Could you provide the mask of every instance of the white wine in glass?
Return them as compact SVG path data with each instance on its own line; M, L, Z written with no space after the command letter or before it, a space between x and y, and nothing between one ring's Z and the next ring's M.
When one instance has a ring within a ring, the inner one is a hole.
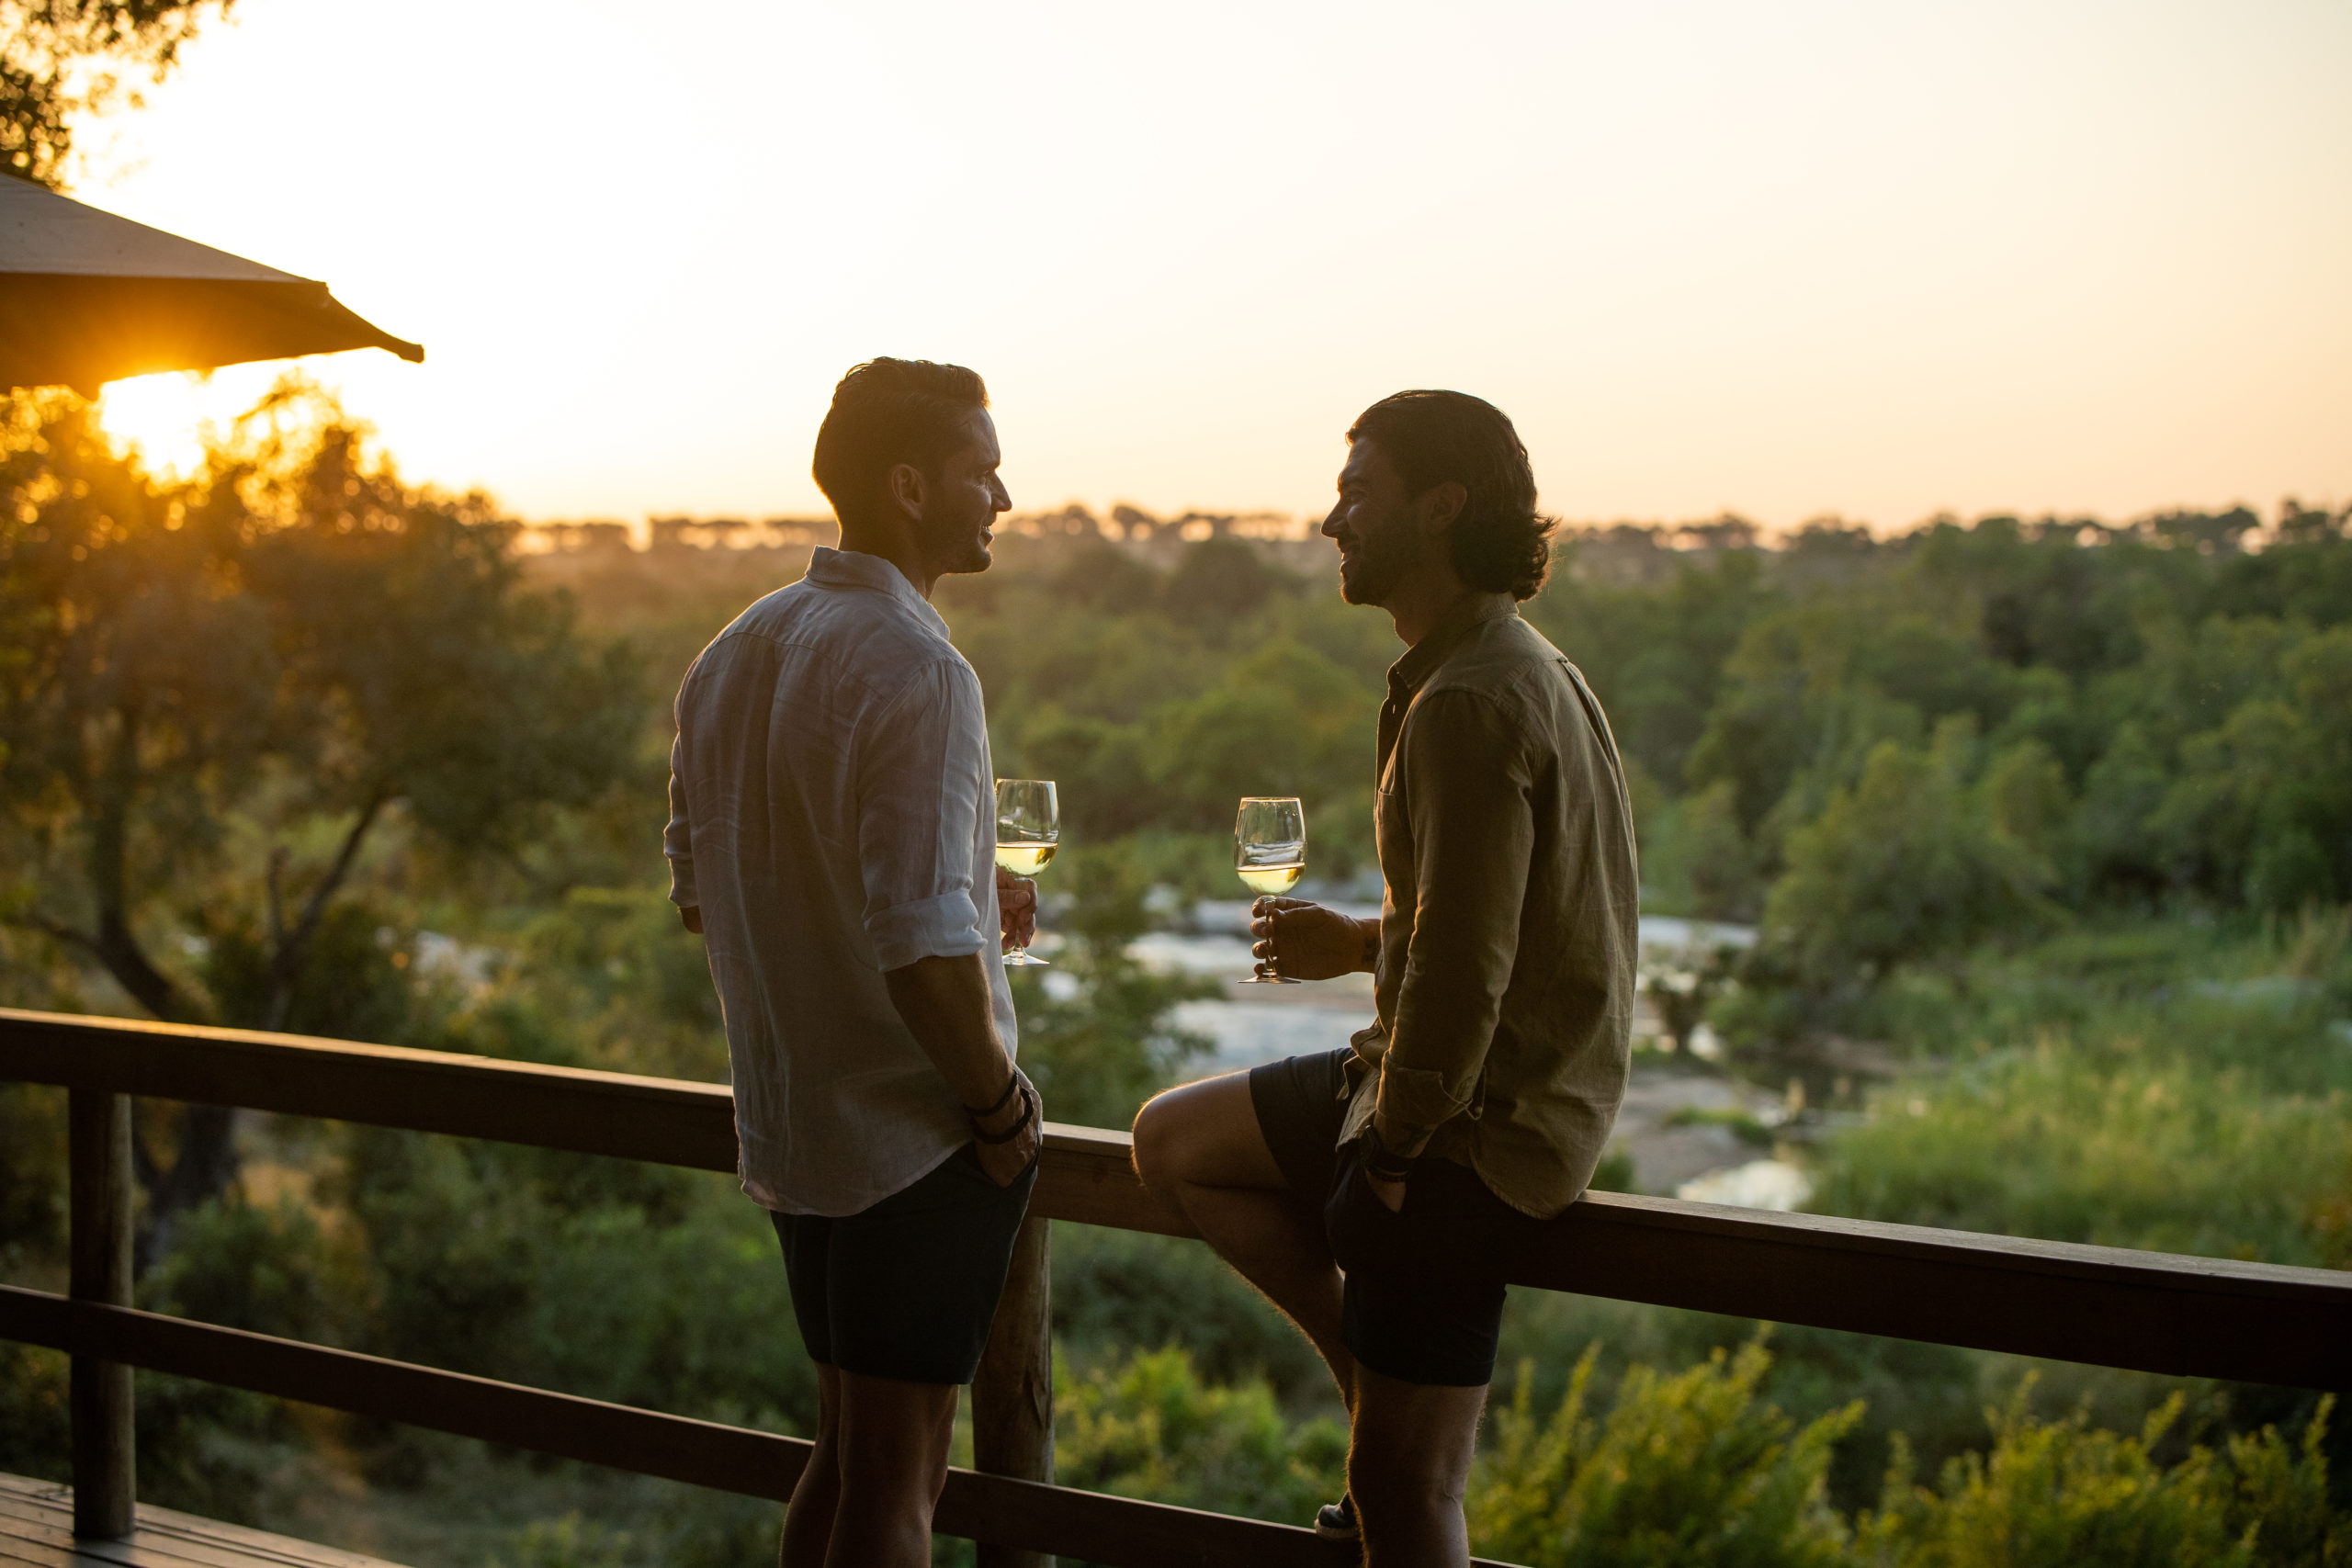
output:
M1054 782L1042 780L998 779L996 865L1015 875L1032 876L1050 863L1056 852L1058 837L1057 802ZM1003 953L1005 966L1044 966L1049 962L1031 955L1023 943Z
M1306 839L1303 803L1295 797L1242 797L1236 826L1236 870L1245 886L1258 896L1278 896L1288 892L1299 881L1305 867ZM1275 973L1272 959L1241 983L1295 984L1299 982Z

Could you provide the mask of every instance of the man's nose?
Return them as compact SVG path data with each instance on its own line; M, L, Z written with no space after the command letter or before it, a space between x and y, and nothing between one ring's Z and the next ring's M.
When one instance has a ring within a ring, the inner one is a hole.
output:
M1334 508L1322 522L1319 531L1323 536L1337 538L1340 529L1340 509Z

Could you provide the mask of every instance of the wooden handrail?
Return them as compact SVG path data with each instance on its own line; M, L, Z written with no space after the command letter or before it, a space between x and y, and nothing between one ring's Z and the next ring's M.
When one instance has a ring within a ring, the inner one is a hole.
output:
M2352 1387L2352 1273L1590 1192L1553 1224L1515 1280L1537 1288L2164 1373L2328 1389ZM286 1035L0 1009L0 1077L365 1122L716 1170L735 1169L731 1093L721 1086ZM1194 1234L1140 1187L1124 1134L1050 1122L1032 1212L1042 1217L1175 1235Z

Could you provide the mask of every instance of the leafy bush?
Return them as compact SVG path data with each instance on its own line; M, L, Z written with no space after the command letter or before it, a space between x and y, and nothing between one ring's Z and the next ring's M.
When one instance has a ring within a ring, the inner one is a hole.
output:
M1873 1118L1833 1137L1817 1150L1812 1206L1818 1212L2008 1235L2287 1263L2324 1264L2342 1260L2331 1219L2352 1186L2352 1096L2264 1094L2246 1074L2154 1053L2106 1061L2053 1034L2029 1050L1994 1054L1937 1079L1901 1084L1875 1098Z
M1531 1397L1532 1368L1523 1362L1512 1404L1495 1413L1495 1443L1478 1463L1466 1506L1478 1551L1538 1568L1630 1565L1662 1568L1831 1568L1845 1562L1846 1527L1826 1500L1826 1480L1834 1446L1861 1417L1859 1404L1821 1416L1802 1428L1756 1393L1771 1359L1758 1341L1730 1356L1718 1349L1703 1363L1670 1378L1640 1365L1627 1371L1605 1421L1587 1416L1586 1404L1597 1351L1587 1349L1559 1409L1546 1421L1534 1415Z
M1188 1351L1170 1346L1080 1372L1060 1355L1056 1358L1056 1469L1058 1483L1137 1498L1288 1522L1303 1521L1345 1489L1346 1430L1329 1418L1315 1418L1295 1427L1285 1424L1270 1387L1261 1380L1225 1387L1204 1382Z
M1905 1456L1890 1471L1883 1509L1858 1521L1855 1560L1872 1568L2313 1568L2352 1562L2352 1522L2330 1508L2323 1446L2328 1406L2325 1403L2293 1448L2272 1427L2232 1438L2222 1451L2194 1446L2178 1463L2166 1467L2153 1455L2180 1415L2177 1394L2151 1415L2138 1438L2092 1428L2083 1417L2040 1422L2027 1411L2030 1384L2021 1385L2006 1409L1988 1413L1994 1442L1989 1455L1970 1454L1949 1463L1934 1489L1914 1484Z

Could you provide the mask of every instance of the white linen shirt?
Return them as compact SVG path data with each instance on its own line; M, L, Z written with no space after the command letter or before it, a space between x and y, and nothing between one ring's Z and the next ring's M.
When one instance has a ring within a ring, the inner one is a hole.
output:
M875 556L819 547L803 580L757 601L721 633L692 664L677 694L666 849L675 905L698 908L728 1039L744 1192L775 1212L838 1216L855 1213L919 1180L971 1138L958 1098L899 1019L882 976L926 956L985 955L997 1025L1009 1053L1016 1043L1014 1012L1000 953L993 783L980 684L938 615L894 565Z

